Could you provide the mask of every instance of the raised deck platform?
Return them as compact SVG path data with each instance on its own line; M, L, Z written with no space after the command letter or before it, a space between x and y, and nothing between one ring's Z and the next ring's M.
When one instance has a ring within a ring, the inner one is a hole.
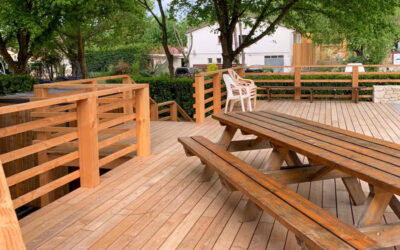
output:
M202 135L214 141L217 140L223 128L209 117L203 125L184 122L151 122L152 155L146 159L134 158L101 177L101 184L93 189L78 189L32 214L20 221L25 243L29 249L77 248L82 249L120 249L124 248L131 249L176 249L208 248L221 249L233 248L238 249L299 249L295 237L280 224L264 213L254 222L241 223L241 213L247 198L237 192L230 193L223 189L215 175L211 182L204 183L198 182L202 168L198 159L186 157L181 146L177 141L177 136ZM305 102L283 101L259 102L257 109L270 109L394 142L400 143L400 113L393 105L362 102L358 104L347 102L331 101ZM360 212L361 206L352 206L349 197L341 179L291 185L290 188L324 208L344 222L353 224ZM238 156L255 166L262 164L264 159L268 156L269 150L238 152ZM388 210L385 215L385 222L394 222L399 221L392 211ZM363 185L364 191L368 191L368 185Z

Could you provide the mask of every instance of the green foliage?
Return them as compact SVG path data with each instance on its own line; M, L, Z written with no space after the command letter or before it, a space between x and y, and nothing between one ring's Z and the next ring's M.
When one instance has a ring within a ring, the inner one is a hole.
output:
M171 78L168 76L153 77L149 77L131 76L135 81L137 83L148 83L150 86L150 95L155 101L159 103L167 101L175 100L191 117L194 113L193 105L195 101L193 97L194 91L193 82L194 84L194 78L186 78L182 77L178 78ZM107 80L108 83L116 82L120 82L120 80Z
M33 87L33 85L37 83L37 80L33 78L28 75L0 75L0 95L5 95L13 93L17 93L26 92L32 91Z
M92 50L87 52L87 57L86 57L88 69L89 72L100 72L109 71L117 64L121 61L127 62L133 65L139 64L139 69L142 70L145 68L148 58L147 51L146 47L138 46L130 46L121 48L109 50Z
M209 72L216 71L218 70L218 66L214 63L212 64L208 64L207 66L207 70L205 71Z
M126 62L120 62L115 66L114 71L116 75L128 74L131 73L132 69L130 64Z

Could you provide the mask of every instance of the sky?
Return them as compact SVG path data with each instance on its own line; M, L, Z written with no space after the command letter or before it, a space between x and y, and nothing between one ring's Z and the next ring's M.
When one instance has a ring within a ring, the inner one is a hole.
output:
M162 0L164 10L167 10L165 9L169 6L167 5L173 0ZM154 11L156 15L160 15L160 14L159 10L157 6L155 6Z

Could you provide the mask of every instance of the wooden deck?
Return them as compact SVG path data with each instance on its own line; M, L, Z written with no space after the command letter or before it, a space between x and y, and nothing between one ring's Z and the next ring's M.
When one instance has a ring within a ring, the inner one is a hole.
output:
M198 159L186 157L181 146L176 140L178 136L202 135L216 142L223 129L215 120L207 118L205 123L201 125L183 122L151 122L152 154L149 158L135 158L102 176L100 185L93 189L79 189L28 216L20 221L25 242L29 249L52 249L57 248L72 249L104 249L158 249L191 249L195 248L234 249L299 249L295 237L280 224L264 213L254 222L241 223L241 214L247 198L237 192L230 193L223 189L215 175L211 182L202 183L198 181L202 168ZM303 102L285 101L259 102L258 109L270 109L394 142L400 143L400 113L393 105L362 102L358 104L335 101ZM347 192L341 179L291 185L290 188L322 207L346 223L353 224L359 215L361 206L352 206ZM268 155L269 150L239 152L237 156L255 166L260 165ZM385 214L384 222L394 222L399 220L389 209ZM364 191L368 191L368 185L363 185Z

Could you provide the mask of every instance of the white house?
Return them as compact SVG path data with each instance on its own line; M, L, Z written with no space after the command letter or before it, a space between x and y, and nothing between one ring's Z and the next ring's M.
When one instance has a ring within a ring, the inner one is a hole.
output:
M289 29L283 26L278 26L278 27L274 34L262 38L261 40L245 49L244 48L245 58L245 64L248 66L258 65L279 66L288 66L292 65L293 51L293 42L301 43L301 34L291 29ZM187 34L188 44L193 43L192 51L189 58L190 67L197 67L201 68L205 65L213 63L222 64L222 50L217 29L217 26L206 26L206 25L188 31ZM243 27L242 33L244 38L250 31L251 27ZM237 27L238 44L241 40L240 37L239 28ZM241 56L238 57L241 64ZM193 39L191 39L190 32L192 35Z

